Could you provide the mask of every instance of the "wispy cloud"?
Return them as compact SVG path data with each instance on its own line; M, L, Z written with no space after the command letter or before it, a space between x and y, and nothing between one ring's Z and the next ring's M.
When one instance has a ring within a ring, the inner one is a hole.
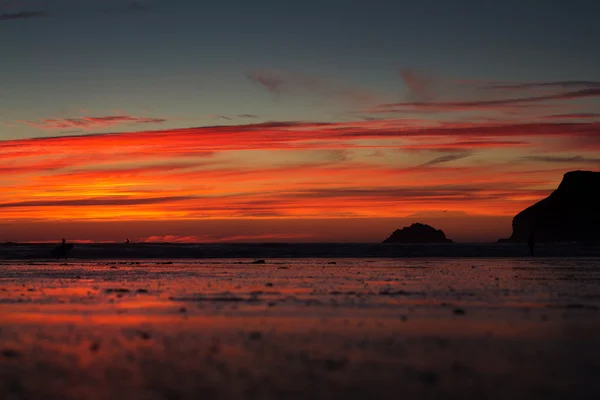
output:
M537 82L507 83L503 83L499 82L491 83L482 86L483 89L492 90L522 90L545 89L551 89L564 88L568 89L581 88L600 88L600 81L579 81L574 80L570 81Z
M6 203L0 203L0 208L42 207L59 207L64 206L69 207L78 206L76 207L105 206L120 206L143 205L164 203L188 200L192 197L178 196L172 196L170 197L148 198L120 198L116 197L94 198L79 199L59 200L49 200L29 201Z
M514 107L530 107L535 106L539 103L554 101L565 101L588 98L600 97L600 87L598 88L588 88L545 95L524 97L505 98L490 100L460 101L434 102L404 102L384 104L378 106L373 112L404 112L425 111L436 112L459 111L466 111L492 109L498 109Z
M305 239L309 239L314 236L311 234L296 234L292 233L284 234L275 234L237 235L206 235L198 236L191 235L187 236L175 235L152 236L140 239L139 242L150 243L204 243L227 242L253 242L257 241L261 242L270 241L279 241Z
M101 11L105 12L124 13L141 12L150 10L151 8L146 2L140 1L132 1L123 6L108 8L101 9Z
M357 121L341 123L280 122L73 136L61 136L0 142L0 206L4 220L56 219L85 220L109 219L142 220L261 218L286 218L391 217L449 208L473 214L510 215L547 193L560 179L561 172L582 164L593 165L600 143L593 144L600 122L513 124L458 123L454 124L406 124L401 120ZM549 158L554 146L569 148L579 156L561 159Z
M296 94L306 94L328 98L332 98L341 101L357 105L374 104L382 100L382 96L370 90L355 88L334 79L287 71L272 69L250 71L247 74L248 79L257 83L273 95Z
M535 82L518 82L483 80L454 79L411 68L401 68L400 75L408 91L406 101L380 104L374 107L361 110L361 113L371 116L379 114L426 114L447 113L459 116L463 113L476 113L482 118L497 118L501 116L505 120L521 118L538 119L551 112L557 115L571 115L585 118L586 111L577 112L572 103L576 100L600 98L600 81L586 80L574 80Z
M152 118L138 117L123 115L118 116L83 117L76 118L54 119L53 118L34 121L17 121L35 128L46 130L56 130L78 128L76 129L90 130L99 129L126 124L160 124L166 122L167 120L163 118Z
M103 8L92 10L96 12L109 13L121 13L125 14L130 13L137 13L151 10L150 5L144 1L131 1L119 6ZM23 19L47 17L51 15L48 12L40 10L34 11L24 11L4 12L0 12L0 22L5 21ZM72 12L82 12L81 8L73 8Z
M433 143L413 143L403 146L402 149L429 150L441 151L458 150L463 149L467 150L484 149L505 149L513 147L523 147L530 146L531 142L527 141L511 140L469 140L467 141L455 141L443 142L437 141Z
M589 119L600 118L600 113L571 113L569 114L563 114L547 115L542 117L542 119L555 120L562 120L585 119Z
M469 124L421 125L406 124L401 120L379 120L375 121L357 121L345 123L274 122L242 125L233 125L109 134L90 134L82 136L43 138L16 141L0 142L0 149L5 157L11 156L13 151L26 152L30 150L42 153L55 151L69 153L72 148L76 154L94 149L100 152L106 142L113 143L122 152L135 152L141 154L153 154L161 149L170 152L202 153L227 150L266 150L372 148L392 147L397 148L508 148L530 144L530 140L556 138L567 140L596 137L600 122L583 122L555 123L549 122L518 124L489 124L473 123Z
M530 161L549 163L572 164L594 164L600 168L600 158L593 158L581 156L528 156L523 159Z
M230 117L224 115L210 114L208 117L212 119L219 120L231 121L234 119Z
M471 155L471 152L466 151L462 151L460 152L456 152L456 153L438 157L431 160L421 165L424 166L429 166L441 164L463 159Z
M41 11L20 11L22 12L6 13L0 13L0 21L14 20L18 19L37 18L49 16L47 12Z
M402 68L400 71L400 75L409 91L409 100L422 102L435 100L437 97L433 87L434 83L434 78L421 72L408 68Z

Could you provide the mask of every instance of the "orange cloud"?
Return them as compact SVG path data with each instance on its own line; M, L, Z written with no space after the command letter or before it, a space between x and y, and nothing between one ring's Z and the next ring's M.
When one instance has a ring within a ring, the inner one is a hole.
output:
M393 218L445 210L483 216L510 216L544 196L560 181L563 171L588 167L595 161L591 144L595 140L600 122L510 124L405 122L401 120L374 120L339 123L278 122L257 124L27 139L0 142L0 195L1 221L141 221L267 219ZM577 153L556 155L554 150L561 146Z

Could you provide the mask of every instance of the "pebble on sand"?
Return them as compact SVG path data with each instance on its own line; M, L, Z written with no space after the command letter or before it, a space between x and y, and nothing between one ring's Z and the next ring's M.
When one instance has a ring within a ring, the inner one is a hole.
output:
M439 378L438 374L434 372L431 372L428 371L420 373L418 379L426 386L432 386L436 384Z
M100 340L96 340L90 344L89 349L92 352L97 352L99 350L100 346Z
M326 359L324 362L324 368L329 371L339 370L344 368L347 365L348 361L346 358L342 358L338 359Z
M138 335L141 339L146 340L150 339L151 335L147 332L143 331L137 331Z
M2 356L3 356L7 358L17 358L21 356L21 353L16 350L12 349L5 349L1 351Z
M106 290L105 288L105 293L128 293L130 292L129 289L123 288L107 288Z

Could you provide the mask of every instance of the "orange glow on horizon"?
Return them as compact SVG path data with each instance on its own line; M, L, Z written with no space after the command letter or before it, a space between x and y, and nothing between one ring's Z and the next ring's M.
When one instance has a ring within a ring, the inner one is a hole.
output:
M445 211L484 216L511 216L548 194L558 183L566 170L591 166L584 157L569 163L553 164L537 154L550 153L561 143L563 147L593 152L597 144L590 135L600 127L600 123L499 125L404 123L401 119L320 124L298 123L271 123L251 125L30 139L0 142L0 173L2 221L118 221L173 220L394 218Z

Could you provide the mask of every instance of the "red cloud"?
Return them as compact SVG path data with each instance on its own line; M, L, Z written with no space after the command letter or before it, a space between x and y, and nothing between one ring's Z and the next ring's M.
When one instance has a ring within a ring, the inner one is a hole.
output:
M538 96L507 98L491 100L461 101L435 102L408 102L385 104L380 105L372 112L403 112L426 111L438 112L449 111L466 111L473 110L502 109L506 110L540 106L536 103L552 101L571 100L600 97L600 88L588 88L584 89Z
M434 82L435 82L433 78L429 76L412 69L404 68L400 70L400 74L405 84L409 90L409 99L416 101L431 101L436 97L433 86Z
M537 82L505 83L497 82L489 83L481 87L484 89L491 90L508 90L513 91L534 90L545 89L568 88L600 88L600 81L555 81L551 82Z
M594 141L600 128L600 123L468 124L406 124L401 119L339 123L277 122L258 124L28 139L0 142L0 156L2 163L0 204L3 220L59 219L82 220L168 220L179 219L387 217L448 209L474 214L511 215L547 193L560 179L562 172L541 167L561 165L566 170L591 164ZM552 154L559 145L585 154L561 154L560 160Z
M458 80L432 76L416 70L404 68L399 72L409 91L409 101L394 103L382 104L366 112L375 114L382 113L439 113L472 111L494 113L503 113L507 116L524 113L531 117L535 117L532 112L540 110L558 109L563 113L566 106L564 102L580 99L600 97L600 81L560 81L538 82L511 82L476 80ZM437 98L445 95L448 100L442 101ZM511 93L511 97L501 97L507 93Z
M287 71L277 70L258 70L252 71L247 74L248 79L258 83L268 91L273 94L294 94L303 93L325 97L335 98L344 101L356 104L375 104L382 101L382 96L368 90L354 88L332 79Z
M543 116L542 119L553 120L569 120L592 119L600 119L600 113L572 113L570 114L560 114Z

